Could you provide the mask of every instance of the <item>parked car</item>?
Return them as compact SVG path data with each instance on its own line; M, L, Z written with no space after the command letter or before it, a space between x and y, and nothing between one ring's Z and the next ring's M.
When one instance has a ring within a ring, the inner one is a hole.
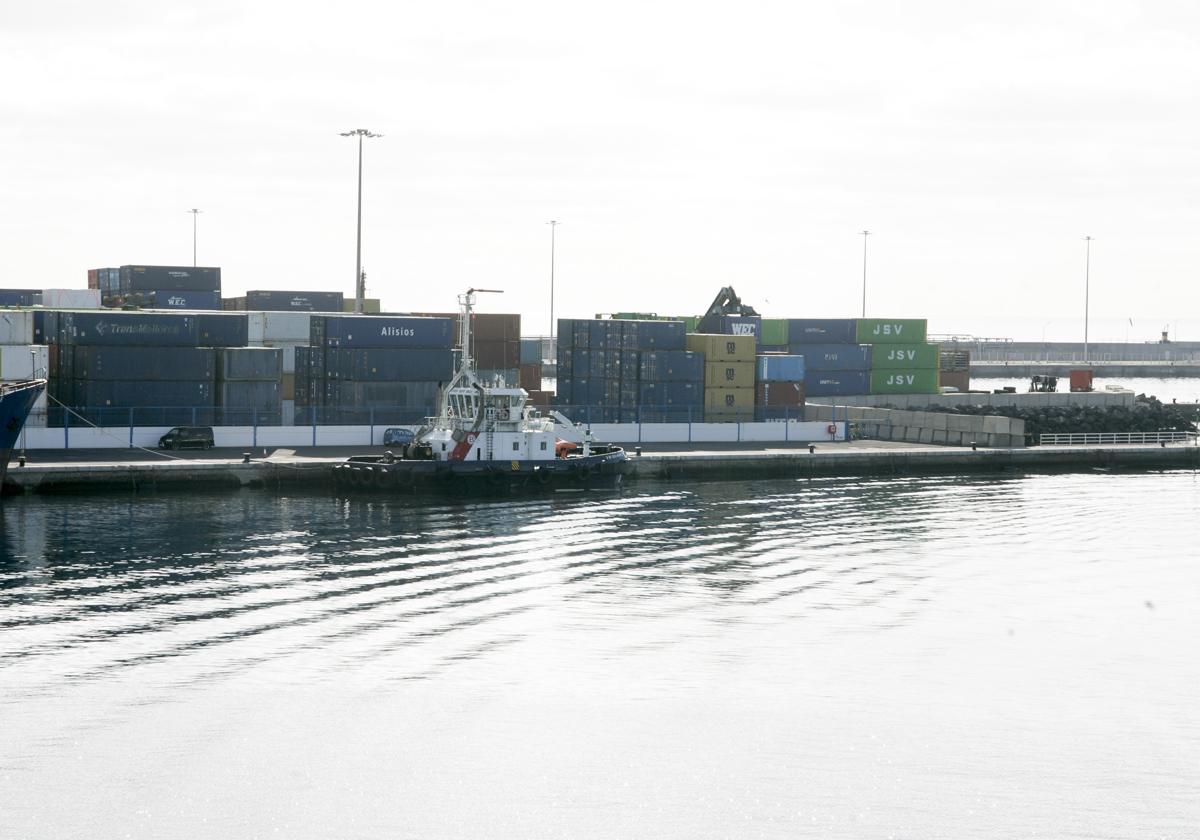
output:
M205 449L211 449L214 445L213 429L209 427L187 426L174 427L161 437L158 444L159 448L168 449L196 448Z
M402 428L389 428L384 431L383 440L383 445L388 446L397 445L395 446L411 444L414 438L414 431Z

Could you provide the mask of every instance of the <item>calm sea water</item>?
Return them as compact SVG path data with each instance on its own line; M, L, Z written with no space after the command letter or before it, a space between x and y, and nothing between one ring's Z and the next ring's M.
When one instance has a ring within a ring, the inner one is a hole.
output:
M481 837L1192 838L1200 831L1200 480L1195 473L1097 474L833 480L638 486L616 495L454 505L237 494L5 500L0 545L0 835L6 838Z

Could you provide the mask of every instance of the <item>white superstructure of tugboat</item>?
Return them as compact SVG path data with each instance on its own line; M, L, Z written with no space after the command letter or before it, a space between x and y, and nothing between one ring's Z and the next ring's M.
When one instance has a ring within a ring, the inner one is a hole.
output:
M350 490L448 489L457 492L515 492L520 490L613 488L619 485L629 462L622 447L595 444L589 431L556 412L544 415L528 404L528 392L499 380L487 381L476 373L471 353L471 320L476 293L494 290L470 289L459 297L461 313L459 368L439 396L438 413L415 432L412 442L378 456L353 457L333 468L336 486Z

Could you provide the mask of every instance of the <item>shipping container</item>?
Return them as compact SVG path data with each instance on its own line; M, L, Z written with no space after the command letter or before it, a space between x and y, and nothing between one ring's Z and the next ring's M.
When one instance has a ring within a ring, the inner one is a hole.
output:
M251 341L305 343L310 340L310 327L311 315L303 312L261 312L263 313L248 313L248 320L251 324L251 333L258 333L257 337L251 334Z
M0 311L0 345L20 345L27 346L36 343L35 336L35 315L42 314L31 310L13 310L9 311Z
M538 363L524 364L520 366L518 375L520 387L528 391L540 390L542 379L542 366L539 361Z
M73 366L70 371L72 378L95 380L197 381L212 382L216 374L216 358L214 349L189 347L99 346L80 345L67 349L73 355Z
M645 351L668 351L683 350L685 346L686 334L684 323L678 320L629 320L620 322L622 331L620 345L623 349Z
M755 362L707 362L705 368L705 387L740 388L753 389L755 382Z
M282 387L279 381L230 380L218 383L215 389L217 406L227 409L243 409L256 411L268 415L278 415L281 409L282 395ZM264 422L266 418L259 417L259 422Z
M314 315L310 322L310 345L315 346L350 348L414 348L447 349L452 348L452 323L450 319L403 316Z
M40 302L43 307L56 309L99 309L101 305L101 291L97 289L42 289L40 295Z
M41 303L41 290L21 289L0 289L0 306L11 307L20 307L37 305Z
M641 353L640 377L643 381L666 382L688 381L693 382L701 382L704 378L705 357L702 353L680 350L658 350Z
M99 288L103 294L115 294L120 292L120 268L102 268L98 269L99 283Z
M520 363L520 345L518 340L507 341L498 341L477 339L472 342L472 354L477 368L508 369L513 369L518 367Z
M827 371L834 370L852 370L865 371L871 368L872 348L868 345L835 344L819 345L793 345L793 355L801 355L804 359L805 368Z
M59 340L68 344L115 346L175 346L194 347L198 345L197 315L156 313L88 312L60 312L59 317Z
M273 348L242 348L223 348L219 350L217 378L223 381L279 381L283 373L283 354L281 350Z
M250 311L304 312L318 312L339 313L343 312L343 296L342 292L322 291L248 290L245 295L245 310Z
M872 370L870 376L870 394L926 394L939 392L938 370L934 369L920 370Z
M815 369L806 366L804 386L806 398L811 399L819 397L849 395L862 395L870 393L869 371L864 370L825 370Z
M704 418L706 422L745 421L753 420L755 388L709 388L705 387L704 396Z
M773 381L771 382L760 382L756 385L755 394L755 404L760 406L783 407L803 407L805 400L804 382L793 382Z
M925 342L927 337L927 319L898 319L864 318L856 321L856 340L862 344L912 344Z
M112 407L171 407L204 408L214 406L214 387L212 381L148 381L144 379L118 380L74 379L72 383L72 404L79 407L93 408Z
M472 320L472 336L474 341L492 341L519 342L521 335L521 319L519 314L487 313L475 313Z
M245 347L248 343L248 319L245 314L231 313L202 313L196 315L197 342L200 346L221 347Z
M541 339L533 338L522 338L520 341L520 362L522 365L531 364L539 364L543 361L542 356L542 344Z
M847 319L789 319L787 327L788 345L807 344L857 344L856 336L857 322L855 318Z
M760 382L778 381L783 382L803 382L805 367L805 357L801 355L759 355L757 359L756 380Z
M761 328L761 316L725 315L721 317L721 333L729 335L737 335L754 336L757 344Z
M381 299L363 298L361 314L381 314ZM342 312L347 313L354 313L356 310L356 301L353 297L343 298Z
M939 346L931 344L883 344L873 347L871 366L873 370L892 369L931 369L939 366Z
M99 269L91 269L87 271L87 289L100 289L99 278Z
M705 390L700 382L642 382L639 386L639 403L648 406L699 406L703 404Z
M142 293L142 302L135 300L130 302L153 308L195 310L221 310L220 292L211 291L188 291L156 291Z
M281 392L281 398L284 400L295 400L295 394L296 378L294 373L283 373L280 378Z
M385 406L421 409L425 415L433 415L440 395L439 382L355 382L340 381L327 383L327 404L346 407L358 407Z
M789 343L788 334L789 321L785 319L771 318L762 318L759 333L759 348L769 346L774 347L785 346Z
M686 335L686 350L703 353L707 363L730 361L754 362L756 358L756 342L754 336L739 335L690 334Z
M148 291L152 290L167 291L221 291L220 267L153 266L140 266L126 265L119 268L119 290L125 292Z
M25 346L15 345L0 346L0 380L5 382L47 377L49 369L49 357L48 348L43 345L30 344Z
M324 353L324 377L333 380L343 380L371 382L448 381L454 374L454 352L448 349L340 348L327 348Z

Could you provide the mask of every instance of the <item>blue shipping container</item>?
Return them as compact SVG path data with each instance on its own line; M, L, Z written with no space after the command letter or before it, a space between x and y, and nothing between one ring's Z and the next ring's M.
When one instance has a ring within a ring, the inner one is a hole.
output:
M542 362L542 343L541 339L526 339L520 339L520 364L536 364Z
M759 355L757 359L756 380L762 382L800 382L804 381L805 361L805 355Z
M721 333L728 335L754 335L757 339L761 334L761 316L723 315L721 322Z
M643 382L639 387L639 403L646 406L702 406L704 401L704 388L700 382Z
M367 382L389 382L448 381L454 373L454 352L448 349L331 348L325 351L326 376L331 379Z
M154 313L88 312L61 312L60 317L60 337L63 343L70 344L106 346L131 346L152 347L173 346L198 347L197 315Z
M403 316L348 316L314 316L311 320L313 343L334 348L407 348L450 349L453 345L453 321L449 318L434 318Z
M857 324L856 319L788 319L788 340L793 353L798 352L793 346L800 344L855 344L857 340L856 335Z
M860 395L869 393L869 373L865 371L807 369L804 381L806 398L841 395Z
M793 355L803 355L805 368L826 371L835 370L847 370L864 371L870 369L871 355L871 345L831 345L798 345L793 347Z
M248 316L244 314L199 314L195 316L197 325L197 341L200 346L221 347L245 347L248 343Z
M283 350L278 348L242 347L238 348L222 348L218 351L209 351L219 354L217 378L223 381L280 381L283 371Z
M210 407L214 405L213 383L209 382L149 381L143 379L129 380L104 380L74 379L73 384L74 405L89 408L112 407Z
M703 382L705 358L703 353L680 350L657 350L641 354L640 379L646 382Z
M221 310L221 296L219 291L189 291L156 291L144 293L145 298L149 301L148 305L154 308L192 310Z
M277 381L226 381L216 386L216 405L226 408L250 409L268 413L277 413L281 407L281 384Z
M681 350L685 347L686 333L684 322L664 320L646 321L632 321L623 321L622 345L623 349L644 351L657 350Z
M0 289L0 306L32 306L41 302L41 290Z
M167 347L150 349L143 347L101 347L84 345L63 349L73 353L73 376L80 379L97 380L196 381L213 382L216 371L216 351L210 348Z

